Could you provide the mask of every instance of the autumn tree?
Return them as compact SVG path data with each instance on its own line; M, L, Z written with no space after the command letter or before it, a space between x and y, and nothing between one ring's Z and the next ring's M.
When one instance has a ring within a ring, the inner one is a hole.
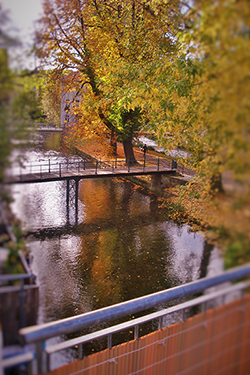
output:
M248 0L234 1L225 0L215 3L209 0L199 2L192 2L193 7L183 5L183 22L178 34L177 47L169 60L162 50L162 57L158 56L153 62L149 61L139 68L133 66L130 71L124 69L122 73L125 81L129 75L134 75L134 79L130 81L125 90L119 92L119 100L128 103L128 108L135 108L138 104L148 112L148 126L153 129L158 137L158 141L168 149L183 148L189 152L189 157L182 161L197 171L208 191L215 186L215 179L225 171L231 171L235 179L241 182L247 188L249 184L249 102L249 37L250 17Z
M54 68L58 74L58 79L63 79L64 89L81 94L83 99L75 111L78 116L78 122L75 134L84 133L85 136L94 133L110 134L112 146L116 139L123 142L127 163L135 163L132 145L132 139L144 122L144 113L139 104L133 108L128 108L125 102L118 100L117 92L126 87L126 81L120 72L127 66L140 65L142 61L153 61L159 50L159 44L170 53L173 49L174 43L173 35L175 34L179 11L179 1L173 1L171 6L165 2L126 0L128 1L87 1L75 0L71 1L63 0L58 1L50 0L44 0L44 15L40 22L40 30L37 34L39 56L49 62ZM132 75L129 79L133 79Z
M224 240L237 262L249 261L250 247L249 225L250 157L249 135L250 109L249 102L250 92L249 47L250 13L249 2L245 0L234 1L224 0L217 2L210 0L203 0L186 7L187 12L183 12L183 27L179 30L178 41L179 47L171 59L156 59L154 63L144 64L139 72L134 65L130 73L123 70L124 80L127 74L133 74L137 79L131 80L126 90L119 92L119 100L129 103L128 108L133 108L139 105L148 111L148 126L154 130L160 144L164 145L166 149L184 148L188 152L188 156L180 161L195 170L197 174L196 184L194 181L179 193L183 203L188 207L188 201L192 202L192 208L189 204L189 214L201 215L202 222L221 229ZM221 177L226 177L232 193L216 193L222 188Z

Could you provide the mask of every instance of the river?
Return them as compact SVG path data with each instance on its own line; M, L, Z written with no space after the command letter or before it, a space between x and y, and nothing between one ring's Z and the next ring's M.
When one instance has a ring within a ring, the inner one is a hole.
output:
M219 256L217 248L207 244L203 236L198 233L193 233L188 225L180 225L167 219L167 214L156 197L127 180L114 178L80 180L79 187L78 219L76 223L73 206L67 213L66 204L66 181L17 185L12 187L13 198L12 209L21 222L24 232L29 233L28 242L32 259L32 270L36 274L39 287L39 314L38 323L59 319L96 309L182 284L222 270L222 261ZM35 148L25 149L26 162L49 158L60 161L66 157L61 151L60 133L49 133L41 136Z

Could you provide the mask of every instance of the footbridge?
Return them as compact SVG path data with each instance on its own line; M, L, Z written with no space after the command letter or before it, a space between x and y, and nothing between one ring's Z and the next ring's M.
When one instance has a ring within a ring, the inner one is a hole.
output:
M49 159L34 163L24 164L13 170L12 174L7 174L5 180L5 184L19 184L53 182L62 181L66 181L66 199L67 219L68 221L70 207L74 205L75 211L75 224L78 224L78 203L79 183L81 179L108 178L121 177L126 178L136 176L144 176L151 175L151 189L156 191L161 189L161 179L162 175L175 175L177 170L177 163L171 160L167 160L163 158L149 157L145 157L134 165L126 164L126 159L104 160L99 160L76 157L69 159L53 160Z

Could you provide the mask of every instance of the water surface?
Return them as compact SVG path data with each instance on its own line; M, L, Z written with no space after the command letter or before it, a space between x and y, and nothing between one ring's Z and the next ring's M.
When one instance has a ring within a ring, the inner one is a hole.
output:
M208 244L200 233L193 233L188 225L179 225L167 219L167 214L155 196L126 180L114 178L80 180L79 187L78 217L76 222L74 203L74 186L72 186L69 211L66 204L66 181L19 185L13 186L13 196L15 200L12 205L13 210L22 221L23 230L27 233L32 256L32 268L37 277L40 292L39 323L63 318L103 307L162 290L206 276L208 270L211 265L211 253L218 251ZM26 161L50 158L57 160L65 159L65 154L60 152L60 139L58 134L52 136L48 136L39 143L39 148L26 150Z

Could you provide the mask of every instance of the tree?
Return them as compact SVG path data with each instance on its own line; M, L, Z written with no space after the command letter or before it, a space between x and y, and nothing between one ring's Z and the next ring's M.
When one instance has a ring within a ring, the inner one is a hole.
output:
M189 184L183 194L183 187L180 195L182 202L189 211L188 213L197 219L197 212L203 222L222 233L223 245L228 247L230 254L227 265L249 261L250 247L249 225L250 161L250 141L249 137L250 111L249 101L250 93L249 75L250 32L250 15L249 2L245 0L232 1L224 0L217 2L210 0L204 0L200 2L193 2L193 7L185 14L183 27L180 31L178 41L180 47L171 59L157 59L154 64L145 64L139 73L133 66L133 74L139 78L130 82L129 89L120 94L120 100L129 101L132 109L140 103L141 108L147 109L149 121L148 125L155 131L159 141L166 149L183 148L189 152L189 157L180 161L198 172L196 183ZM220 192L220 177L231 174L233 178L229 181L232 194Z
M39 123L44 122L45 115L42 110L41 95L42 77L35 71L24 70L20 71L18 76L15 77L15 92L12 99L12 110L14 117L20 120L28 127L33 123L37 122Z
M11 149L11 142L10 119L10 103L11 95L13 91L13 77L12 73L9 68L8 58L7 47L16 45L16 42L4 31L4 27L8 21L8 17L7 12L3 10L0 3L0 40L1 44L0 53L0 132L1 136L0 141L0 182L2 182L4 178L4 172L8 159Z
M119 100L130 101L129 108L135 108L140 102L140 107L147 110L149 120L148 124L155 132L161 144L167 148L184 147L190 154L189 158L182 161L197 171L203 182L203 190L207 185L207 192L214 186L215 177L228 170L232 171L235 178L248 188L249 152L249 79L249 42L250 16L248 0L231 1L225 0L215 3L210 0L205 0L200 2L194 2L194 7L183 16L183 27L179 30L178 45L170 59L163 57L143 65L140 71L134 66L133 73L137 79L131 80L128 89L120 94Z
M159 48L155 46L155 41L171 51L173 44L170 35L172 31L168 21L174 19L173 30L180 20L176 23L179 1L173 2L171 6L163 1L159 2L151 1L139 1L135 0L119 1L90 0L86 1L76 0L71 1L65 0L56 1L52 0L44 0L44 15L40 22L41 27L37 35L37 40L39 56L50 62L58 74L58 79L63 79L65 89L70 91L74 90L84 98L75 111L78 116L78 124L76 134L83 132L88 135L98 132L111 135L111 146L116 139L123 142L127 163L132 164L136 162L133 152L132 139L143 123L144 115L139 105L134 108L127 108L127 103L118 100L116 90L122 90L126 83L119 71L128 66L138 65L143 61L149 60L152 62Z
M0 130L1 134L0 143L0 182L2 182L4 177L4 172L10 151L11 144L10 143L10 135L8 117L8 104L10 96L11 84L10 72L8 68L8 63L7 54L6 50L2 49L0 51Z

